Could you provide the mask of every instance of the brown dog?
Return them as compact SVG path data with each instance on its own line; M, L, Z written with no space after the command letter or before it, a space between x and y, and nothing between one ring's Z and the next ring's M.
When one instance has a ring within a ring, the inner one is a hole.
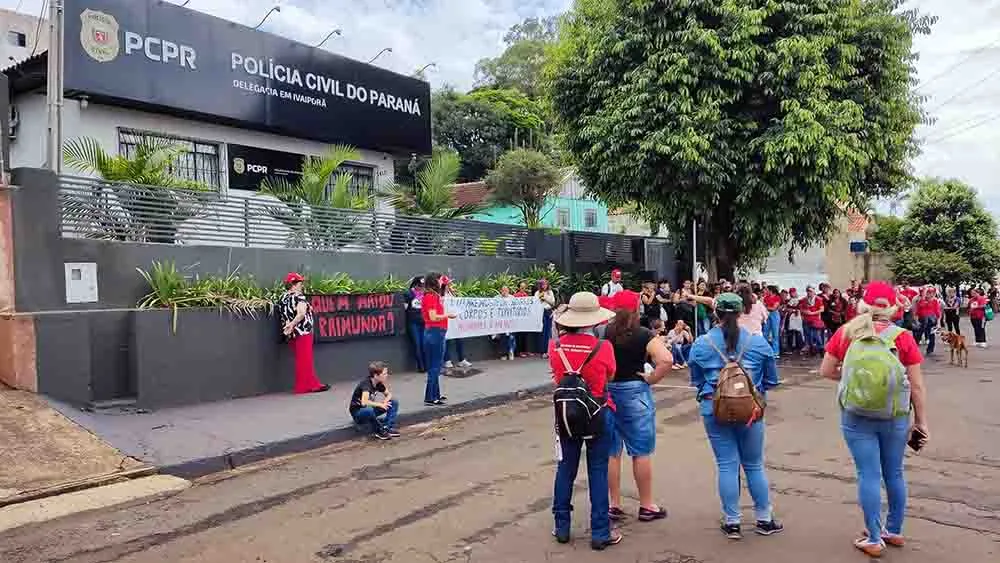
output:
M957 354L958 361L958 365L962 367L968 367L968 352L965 337L959 334L952 332L943 332L941 336L943 341L949 344L950 348L950 363L954 366Z

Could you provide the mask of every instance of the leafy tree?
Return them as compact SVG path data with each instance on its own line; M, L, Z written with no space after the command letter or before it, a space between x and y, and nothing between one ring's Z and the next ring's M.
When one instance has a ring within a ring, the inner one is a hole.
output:
M337 249L355 242L368 225L358 220L357 214L349 212L370 210L373 202L368 194L356 194L351 189L353 174L340 171L341 166L347 162L359 160L360 156L357 150L348 146L334 145L321 157L306 156L303 160L300 176L293 180L284 177L264 179L260 187L261 194L276 197L282 204L266 207L268 216L282 223L290 230L289 246L316 249Z
M893 256L892 270L897 279L905 279L912 283L925 284L930 283L939 284L957 284L971 279L974 274L973 268L964 257L957 253L940 250L926 250L918 248L912 248L896 252Z
M1000 260L1000 244L997 240L997 224L993 217L984 207L973 188L957 180L926 179L922 181L911 195L908 210L900 230L899 240L901 248L952 253L964 259L972 269L971 276L962 281L992 282L995 278ZM897 254L896 262L904 262Z
M873 222L876 228L869 238L870 250L874 252L892 252L901 247L900 234L904 221L902 218L892 215L876 215Z
M558 17L543 18L529 18L518 24L512 26L504 38L506 49L499 57L482 59L476 65L475 74L477 87L502 88L515 88L532 98L540 96L542 71L546 58L546 49L557 39L558 27Z
M892 196L911 180L906 161L918 152L913 131L922 118L919 101L911 91L913 34L927 32L928 21L913 13L895 13L902 0L746 0L738 3L709 0L663 0L655 2L577 0L553 50L547 76L549 97L581 176L590 189L612 206L636 202L644 216L678 234L690 233L693 219L707 226L707 262L709 275L731 277L736 268L757 265L782 243L800 249L827 240L847 207L865 209L872 198Z
M114 240L163 243L172 244L176 242L177 232L182 224L200 213L206 200L211 196L209 187L203 183L180 178L174 175L174 168L179 157L186 153L186 149L162 139L143 137L130 155L109 154L95 138L83 137L66 142L63 150L64 162L69 169L98 177L105 182L93 185L89 195L70 193L63 195L66 215L75 228L85 233L88 237Z
M450 89L436 91L432 97L432 120L433 138L435 145L457 152L461 160L459 179L463 181L475 181L481 179L496 162L499 157L509 146L513 138L513 129L510 122L492 105L486 101L474 99Z
M529 228L540 228L542 218L541 213L549 197L557 193L565 177L547 155L537 151L526 149L518 149L507 153L499 161L496 168L489 173L486 180L493 193L494 200L498 203L513 206L521 212L525 226Z
M540 104L532 100L516 89L480 89L469 93L468 97L473 100L480 101L490 105L510 124L519 129L523 129L526 137L529 131L539 132L545 128L545 119L544 110Z
M484 206L472 205L456 205L452 186L456 183L461 164L458 155L449 151L439 151L416 173L416 181L411 184L396 184L383 191L381 195L401 214L443 219L454 219L463 218L481 211Z

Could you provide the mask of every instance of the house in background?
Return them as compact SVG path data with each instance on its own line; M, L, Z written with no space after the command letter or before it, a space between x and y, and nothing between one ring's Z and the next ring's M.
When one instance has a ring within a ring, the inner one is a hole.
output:
M610 233L608 210L603 203L587 196L585 187L574 174L570 174L557 195L550 197L542 212L542 223L545 228L577 231ZM490 205L487 209L470 217L474 220L512 225L523 225L523 219L519 209L509 205L491 204L492 192L484 181L467 183L453 185L456 205L477 204Z

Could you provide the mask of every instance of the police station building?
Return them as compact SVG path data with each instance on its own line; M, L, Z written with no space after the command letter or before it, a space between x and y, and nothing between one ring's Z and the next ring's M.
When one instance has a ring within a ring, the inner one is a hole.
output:
M159 0L65 0L63 142L82 137L96 138L107 152L128 155L144 136L167 140L188 150L177 163L175 174L216 187L222 194L253 195L265 177L295 174L305 155L321 155L331 144L346 144L358 149L362 158L348 165L358 191L368 191L393 178L393 158L430 153L430 87L425 82ZM11 86L11 167L42 167L46 160L47 105L45 88L48 53L43 52L4 70Z

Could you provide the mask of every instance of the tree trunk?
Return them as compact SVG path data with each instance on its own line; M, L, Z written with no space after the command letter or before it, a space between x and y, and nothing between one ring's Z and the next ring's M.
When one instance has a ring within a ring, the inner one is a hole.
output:
M706 253L706 268L709 277L709 281L713 282L723 279L734 281L734 275L736 264L736 260L735 241L728 236L728 233L719 232L718 235L712 234L709 235L708 251Z

